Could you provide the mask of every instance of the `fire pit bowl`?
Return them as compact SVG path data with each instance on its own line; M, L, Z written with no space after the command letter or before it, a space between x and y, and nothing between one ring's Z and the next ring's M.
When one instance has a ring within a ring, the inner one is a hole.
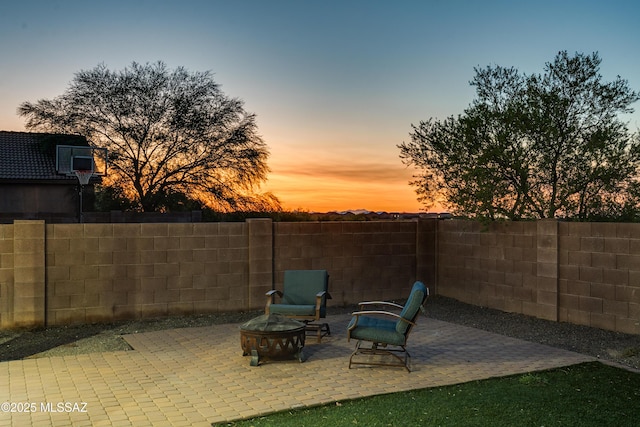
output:
M305 343L305 324L301 322L276 314L262 315L248 321L241 325L240 330L241 345L243 352L243 356L251 355L250 366L258 366L261 357L272 359L296 358L300 362L304 362L303 348Z

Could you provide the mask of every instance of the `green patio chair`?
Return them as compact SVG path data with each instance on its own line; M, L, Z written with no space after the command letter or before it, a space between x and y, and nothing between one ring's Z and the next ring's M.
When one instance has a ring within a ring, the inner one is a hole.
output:
M265 310L265 314L277 314L301 321L306 324L306 331L316 332L318 343L322 337L330 334L330 329L328 323L318 323L321 319L326 317L326 300L332 298L327 289L329 276L327 270L286 270L284 274L283 291L273 290L266 293L267 299ZM273 303L276 295L282 299L279 303Z
M385 366L403 367L410 372L409 362L411 357L406 349L406 345L409 334L415 325L420 311L424 310L423 305L429 294L428 288L421 282L417 280L414 284L408 299L404 306L390 302L378 301L363 302L359 303L359 311L354 312L347 329L348 340L357 339L356 347L349 360L349 369L354 365ZM363 347L362 342L371 342L371 347ZM383 309L365 309L369 307L377 307ZM388 311L394 309L400 313Z

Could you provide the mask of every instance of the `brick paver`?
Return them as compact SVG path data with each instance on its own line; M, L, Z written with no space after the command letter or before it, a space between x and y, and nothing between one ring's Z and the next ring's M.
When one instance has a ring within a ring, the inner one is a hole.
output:
M209 426L214 423L249 417L282 410L411 389L439 386L558 367L594 360L587 356L431 319L421 319L410 337L408 348L412 356L412 373L407 373L404 369L357 367L348 370L348 359L355 343L347 343L345 330L349 315L330 316L332 335L318 344L310 336L305 347L306 361L267 361L258 367L249 367L249 357L243 357L240 349L239 324L150 332L125 336L134 351L104 353L15 361L0 363L0 404L4 405L0 414L0 426L59 425ZM6 411L5 401L10 403L17 412Z

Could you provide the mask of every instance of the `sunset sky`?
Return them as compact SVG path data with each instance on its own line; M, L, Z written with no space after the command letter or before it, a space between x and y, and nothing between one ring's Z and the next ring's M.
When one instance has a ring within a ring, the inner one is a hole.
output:
M0 0L0 130L24 131L24 120L15 114L20 102L54 98L64 92L76 72L104 63L109 69L120 70L134 61L142 63L162 60L171 68L183 66L192 71L210 70L226 95L243 99L247 111L257 114L259 130L271 152L269 164L272 171L262 189L278 195L285 208L318 211L360 209L415 212L421 208L408 182L414 172L401 163L396 145L408 140L412 122L461 114L475 96L468 83L474 75L473 67L492 65L513 66L526 73L540 72L559 50L587 53L598 52L603 61L601 72L606 81L619 75L640 91L640 2L635 0L581 1L543 0L529 1L391 0L387 1L325 0L240 0L232 1L154 0L64 1ZM635 104L636 113L625 117L633 130L640 128L640 105Z

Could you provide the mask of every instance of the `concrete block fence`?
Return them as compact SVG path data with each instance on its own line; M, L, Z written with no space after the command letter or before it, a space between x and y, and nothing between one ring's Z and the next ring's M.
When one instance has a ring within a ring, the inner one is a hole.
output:
M405 299L415 279L425 281L433 293L455 298L464 302L544 318L636 334L640 333L640 224L565 223L552 220L543 221L484 224L471 221L426 219L415 221L274 223L269 219L250 219L243 223L157 223L49 224L42 221L15 221L11 224L0 224L0 328L34 327L241 310L258 310L265 305L265 291L281 286L284 269L327 269L330 275L331 307L363 301Z
M437 274L436 287L438 294L455 298L464 302L555 321L566 322L626 333L640 334L640 223L580 223L543 220L534 222L504 222L485 224L469 221L442 221L438 223Z
M327 269L330 275L331 305L351 304L363 299L401 299L407 296L417 272L416 245L418 222L370 222L356 223L338 222L274 223L269 219L250 219L243 223L203 223L47 224L43 221L16 221L12 224L0 224L0 328L33 327L80 323L107 322L124 319L259 309L265 306L267 290L281 286L284 269Z

